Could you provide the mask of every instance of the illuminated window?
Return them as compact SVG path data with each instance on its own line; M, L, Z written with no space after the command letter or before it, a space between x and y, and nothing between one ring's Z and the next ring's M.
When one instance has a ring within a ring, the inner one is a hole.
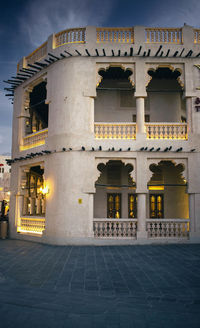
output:
M150 218L162 218L164 217L163 202L164 204L163 194L153 194L155 195L150 195Z
M135 194L129 194L128 197L128 212L129 218L137 218L137 195Z
M121 218L121 194L107 194L107 214L108 218Z

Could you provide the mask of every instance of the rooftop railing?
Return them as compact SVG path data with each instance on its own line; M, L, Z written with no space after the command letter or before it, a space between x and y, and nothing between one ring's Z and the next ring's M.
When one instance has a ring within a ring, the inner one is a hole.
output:
M105 123L101 122L97 123L94 124L95 139L136 139L136 123L119 122Z
M187 131L187 123L170 123L166 122L160 123L147 123L145 124L146 128L146 131L147 139L176 139L187 140L188 136Z
M47 55L47 42L44 43L30 54L26 57L26 65L30 64L34 64L37 61L39 61Z
M46 144L45 143L45 141L48 136L48 128L47 128L28 135L23 138L23 144L20 148L20 150L25 150L39 146Z
M76 28L72 29L68 29L60 32L56 34L55 35L55 47L57 47L61 46L65 44L74 43L85 43L85 28Z
M98 28L96 29L97 39L97 43L111 42L114 43L134 43L134 29L132 28Z
M165 43L178 44L182 43L182 29L180 28L146 28L145 31L145 41L148 43Z

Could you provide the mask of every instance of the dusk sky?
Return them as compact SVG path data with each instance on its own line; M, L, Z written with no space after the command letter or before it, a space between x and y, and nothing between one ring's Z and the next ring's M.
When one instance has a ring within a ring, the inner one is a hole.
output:
M1 2L0 19L0 42L1 46L0 57L0 154L11 152L12 118L12 106L5 94L4 87L9 86L2 82L8 79L16 74L16 69L18 61L24 56L26 56L40 45L47 40L48 36L54 32L58 32L64 29L74 27L82 27L89 25L112 27L118 26L126 27L138 25L142 25L152 27L182 27L184 23L196 27L200 27L200 0L169 0L165 1L159 0L145 0L141 1L135 0L10 0Z

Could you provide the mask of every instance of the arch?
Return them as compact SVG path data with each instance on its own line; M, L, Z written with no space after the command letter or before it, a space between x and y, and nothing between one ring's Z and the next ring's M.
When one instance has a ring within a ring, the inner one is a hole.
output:
M150 71L155 72L159 69L163 68L167 68L173 73L179 73L179 76L177 76L177 80L182 89L184 88L185 81L185 77L183 64L160 64L156 63L158 64L147 64L146 67L147 68L146 73L146 86L147 88L149 84L152 79L152 77L148 72Z
M96 87L98 87L100 83L101 83L103 78L99 73L101 71L107 72L110 68L114 67L116 68L120 68L125 72L129 71L133 73L128 77L129 82L131 83L132 87L135 87L135 79L134 74L135 70L135 66L134 64L116 63L109 63L111 64L105 63L101 63L103 64L97 64L96 69Z

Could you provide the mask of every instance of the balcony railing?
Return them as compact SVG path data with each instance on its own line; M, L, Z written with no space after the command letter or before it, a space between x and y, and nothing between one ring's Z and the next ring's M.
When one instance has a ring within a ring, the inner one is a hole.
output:
M23 144L20 148L20 150L25 150L39 146L45 144L45 140L48 136L48 129L45 129L38 131L34 133L28 135L23 138Z
M104 43L108 42L117 43L134 43L134 29L132 28L96 28L97 38L97 43Z
M145 31L145 41L148 43L162 43L181 44L182 42L182 29L178 28L146 28Z
M135 219L107 219L103 218L105 219L94 219L93 221L94 237L99 238L113 238L111 237L118 238L136 238L136 234L137 220Z
M23 217L20 219L20 223L18 227L17 228L17 232L26 233L38 234L41 235L45 229L45 218L27 218Z
M85 43L85 28L76 28L72 29L68 29L60 32L56 34L55 35L55 47L57 47L61 46L65 44L74 43Z
M134 123L121 123L117 122L111 123L106 123L100 122L102 123L95 123L94 126L95 138L98 139L136 139L136 124Z
M39 61L44 57L47 55L47 42L44 43L39 47L35 50L29 55L26 58L26 62L27 66L29 64L33 64L37 61Z
M189 238L189 220L185 219L148 219L147 222L147 226L148 238Z
M145 123L146 129L147 139L176 139L187 140L188 135L187 132L187 124L185 123L147 123L146 125Z

